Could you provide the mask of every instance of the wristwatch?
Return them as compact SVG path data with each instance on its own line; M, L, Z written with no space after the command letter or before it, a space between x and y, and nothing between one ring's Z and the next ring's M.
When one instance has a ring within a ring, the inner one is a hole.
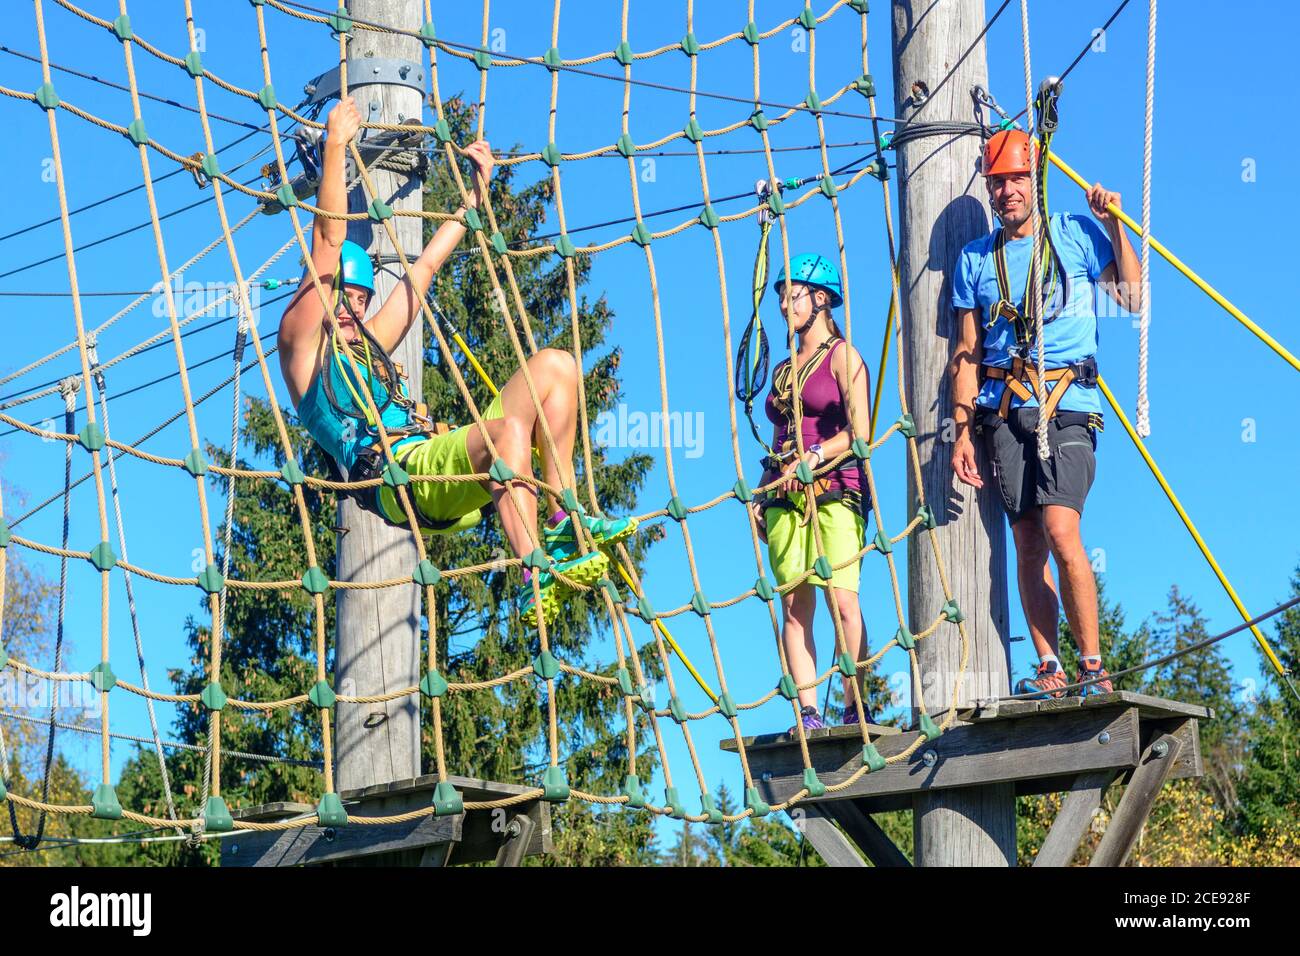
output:
M822 446L819 444L814 444L809 447L809 451L817 455L818 459L818 468L825 463L825 457L822 450Z

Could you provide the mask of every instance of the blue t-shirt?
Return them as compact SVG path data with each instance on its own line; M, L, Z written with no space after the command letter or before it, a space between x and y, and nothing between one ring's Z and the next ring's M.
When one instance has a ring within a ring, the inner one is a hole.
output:
M333 407L324 391L324 375L331 375L335 398L351 407L356 404L345 382L352 381L354 390L364 398L364 388L370 388L377 408L382 406L388 393L382 382L376 380L372 382L364 367L359 365L364 379L362 383L356 382L350 364L343 358L344 371L340 370L333 354L327 349L321 369L298 404L297 412L300 423L349 475L355 465L359 451L378 443L377 435L368 429L365 422L345 415ZM381 414L385 429L397 429L409 425L407 412L394 401ZM419 440L418 434L393 441L394 451L406 443ZM408 394L404 381L401 387L402 395Z
M1092 218L1061 213L1050 216L1049 227L1063 268L1068 277L1069 298L1058 316L1044 326L1044 365L1050 369L1076 363L1096 354L1099 336L1096 311L1097 281L1114 258L1111 242L1104 230ZM953 279L952 305L956 308L979 309L985 325L1000 296L994 259L996 231L964 246ZM1032 236L1007 242L1004 247L1011 299L1018 306L1022 305L1032 247ZM1001 318L983 333L984 364L1010 368L1016 343L1015 331L1011 322ZM1101 404L1097 389L1070 385L1058 407L1067 411L1101 412ZM976 401L979 406L998 407L1006 383L992 379L984 381ZM1013 394L1011 407L1037 403L1032 397L1027 404ZM1036 362L1036 354L1031 345L1027 361Z

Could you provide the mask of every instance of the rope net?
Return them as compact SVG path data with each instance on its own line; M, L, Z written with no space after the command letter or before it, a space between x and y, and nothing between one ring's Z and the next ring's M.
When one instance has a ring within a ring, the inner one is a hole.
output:
M959 641L963 673L969 656L964 618L953 598L932 511L921 489L912 511L900 517L881 508L871 455L889 440L901 439L916 488L923 489L916 431L899 374L901 417L874 435L880 380L869 435L854 434L852 448L805 477L808 483L853 459L862 463L878 533L851 559L830 565L816 508L809 509L817 559L797 580L777 588L767 576L764 549L749 502L760 491L747 485L736 413L734 350L722 226L767 216L780 235L781 261L790 274L788 218L819 202L828 203L839 253L846 337L852 345L853 313L840 196L879 183L896 302L898 298L888 174L883 157L847 175L831 166L824 117L852 116L875 130L878 117L868 62L866 0L841 0L759 30L750 0L745 28L704 43L695 38L693 0L687 0L684 40L652 50L633 52L624 0L618 46L611 51L573 59L559 57L560 1L554 0L550 51L543 57L496 57L487 52L491 0L484 0L481 47L467 47L436 37L429 0L418 36L427 55L432 125L364 123L362 128L431 136L468 204L471 189L456 160L465 150L450 138L438 67L448 57L472 62L479 70L477 136L484 136L493 69L548 70L550 111L546 149L499 158L498 165L545 163L559 235L518 248L505 244L490 199L461 217L506 316L503 324L552 456L559 457L528 362L538 349L514 265L525 257L556 256L563 262L574 361L585 369L574 258L637 245L649 287L661 412L668 428L672 379L667 368L655 245L690 229L708 231L717 273L734 484L706 501L688 505L681 497L671 440L662 443L669 504L635 516L641 528L676 525L689 571L690 599L658 611L624 544L617 545L617 575L592 586L562 578L568 586L599 598L615 655L615 677L556 661L540 615L534 663L482 682L450 682L439 672L438 593L504 567L538 566L538 541L529 555L456 568L435 568L419 530L411 532L418 561L408 575L382 580L329 580L319 565L306 490L343 492L390 482L410 528L417 530L412 483L498 480L500 473L431 477L401 473L372 394L366 396L390 470L384 478L347 482L304 473L280 408L250 292L282 255L299 253L308 265L305 279L337 330L328 277L315 272L303 214L372 223L388 237L404 276L412 266L395 232L394 217L453 220L451 213L390 208L353 142L350 146L367 212L331 213L295 196L283 142L286 124L320 131L324 125L277 100L267 22L275 16L338 37L340 95L348 94L348 42L369 32L407 32L297 3L252 0L263 88L246 90L204 67L191 0L183 3L188 50L173 56L133 30L127 0L110 21L65 0L33 0L43 83L34 93L0 86L1 95L42 107L48 123L76 341L0 380L10 383L75 350L80 370L70 384L31 390L4 408L60 392L84 396L85 426L75 432L33 425L0 410L0 421L15 430L89 455L98 516L99 541L88 550L36 541L0 519L0 639L4 628L4 556L9 546L94 565L100 580L100 666L81 674L10 658L6 666L50 682L86 681L100 694L100 786L90 806L64 806L5 791L10 804L50 814L88 814L158 827L269 830L339 823L330 707L416 698L424 704L439 783L432 806L399 816L349 818L351 824L390 824L430 815L507 806L539 798L631 806L696 822L729 822L793 807L803 800L850 787L863 775L904 760L958 719L960 674L939 722L926 711L925 695L913 694L920 736L904 750L885 759L872 744L858 683L850 681L864 749L861 767L833 786L819 782L810 760L796 692L869 669L895 647L907 651L913 688L922 687L917 641ZM150 297L142 295L93 330L85 322L59 135L68 117L126 137L139 160L168 329L101 363L95 337ZM450 784L441 709L445 695L489 693L507 682L540 680L546 689L548 769L521 795L490 801L463 801ZM318 714L322 754L318 813L273 824L231 820L222 796L222 715L228 709L258 713L301 707ZM208 686L202 694L165 694L119 678L110 670L110 584L115 574L152 582L205 592L209 630ZM202 707L208 713L203 816L178 817L164 763L166 818L119 806L111 783L109 703L115 693L148 700L154 741L162 754L152 702ZM416 588L430 631L421 683L377 696L337 694L327 671L326 596L334 590ZM865 661L850 657L837 603L832 600L836 662L809 684L795 685L782 644L777 603L782 593L874 554L882 556L898 632ZM298 591L309 595L314 623L314 681L282 700L245 700L227 696L220 683L227 596L236 591ZM114 462L124 455L191 475L202 534L202 570L186 576L129 562L118 501ZM289 496L301 533L304 572L300 579L262 580L230 576L228 537L219 561L206 484L211 474L227 479L226 534L237 480L273 483ZM104 372L123 360L169 341L174 351L189 445L167 456L115 439L109 434ZM732 215L715 212L706 141L743 129L759 135L769 183L779 183L770 130L789 121L815 128L820 171L797 196L775 193ZM565 783L556 715L557 681L561 678L604 684L621 696L627 743L627 777L618 793L587 793ZM112 35L120 45L134 119L123 127L59 97L53 84L45 14L51 4ZM218 305L186 313L171 280L205 256L223 254L236 281L224 303L240 316L233 376L209 394L194 397L182 330ZM261 377L286 465L279 471L233 467L206 461L195 408L246 371ZM632 228L627 236L585 246L573 242L563 197L571 163L618 155L626 164ZM804 788L780 804L764 804L750 770L739 716L779 697L791 707L804 770ZM177 270L167 255L151 164L161 156L210 186L221 234ZM623 105L619 140L596 149L564 154L555 144L560 85L582 80L597 65L620 67ZM205 96L212 86L255 103L264 116L276 189L254 189L222 170ZM706 597L691 522L705 511L740 504L746 519L756 575L754 586L716 602ZM751 599L765 603L776 650L773 689L753 701L736 701L730 692L718 634L726 610ZM135 61L142 55L170 64L194 90L204 149L189 156L149 137L141 113ZM639 144L631 140L631 104L640 62L685 53L689 62L689 121L684 128ZM642 205L636 160L678 141L696 160L703 202L676 224L655 232ZM694 724L725 720L744 776L744 810L726 815L714 806L693 736ZM772 104L762 96L760 62L765 41L801 29L806 34L809 96L802 104ZM578 429L586 487L556 487L535 476L508 474L509 499L521 515L543 491L575 512L603 514L594 479L590 424L579 374ZM946 602L939 608L911 609L924 628L909 630L894 548L916 540L937 568ZM275 208L288 240L252 270L234 238L254 216L233 220L226 208L232 190ZM697 89L698 61L715 49L744 44L752 51L752 95L724 96ZM817 36L828 29L860 36L861 60L832 66L842 84L826 97L816 93ZM683 657L665 622L684 614L701 620L715 674L706 679ZM665 741L680 733L701 798L701 813L685 810ZM646 797L637 770L639 728L649 729L666 791L662 805ZM448 360L446 369L492 457L503 464L458 363ZM697 101L708 96L739 104L737 122L705 130L696 119ZM636 637L647 627L670 705L657 708ZM678 688L683 664L714 703L702 712L686 712ZM425 324L445 357L457 355L427 300L420 302ZM902 317L890 302L881 365L894 338L901 353ZM832 108L848 94L861 96L868 113ZM795 437L802 454L802 400L795 389ZM110 533L110 496L120 544L115 554Z

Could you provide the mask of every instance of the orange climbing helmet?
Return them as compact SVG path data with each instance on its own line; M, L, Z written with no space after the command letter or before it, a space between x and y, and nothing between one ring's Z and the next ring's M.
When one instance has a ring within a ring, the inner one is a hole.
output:
M981 171L984 176L1026 173L1031 171L1033 159L1033 151L1029 135L1024 131L1017 129L1006 129L998 132L991 136L985 144L982 158Z

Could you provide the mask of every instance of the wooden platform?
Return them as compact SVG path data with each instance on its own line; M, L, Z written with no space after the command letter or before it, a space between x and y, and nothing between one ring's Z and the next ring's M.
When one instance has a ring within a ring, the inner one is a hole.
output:
M959 712L959 719L938 738L921 746L908 759L864 775L842 791L802 801L804 834L831 865L864 865L853 844L878 865L909 865L870 818L873 813L911 808L914 797L930 790L1012 783L1017 795L1057 792L1070 793L1034 865L1065 865L1074 853L1109 785L1116 782L1129 785L1094 859L1096 865L1118 865L1127 857L1160 787L1168 779L1203 775L1197 722L1215 716L1207 707L1122 691L1110 694L1052 700L986 702ZM785 733L743 738L751 771L765 801L782 802L803 789L804 766L797 740ZM849 778L862 764L862 733L857 727L812 732L808 736L809 761L822 782L832 786ZM872 726L868 731L879 753L887 758L907 750L922 734ZM734 752L737 742L727 739L721 748Z
M407 823L384 825L350 825L338 828L321 828L315 824L283 831L246 831L222 840L221 866L359 865L364 866L436 866L493 861L502 866L518 865L525 856L548 853L552 850L549 805L539 799L497 810L472 810L456 816L437 817L429 815ZM425 776L341 793L341 799L350 818L395 815L430 806L437 776ZM453 776L447 778L466 802L496 800L536 789L514 785ZM268 822L315 813L314 805L280 802L231 811L233 820Z

